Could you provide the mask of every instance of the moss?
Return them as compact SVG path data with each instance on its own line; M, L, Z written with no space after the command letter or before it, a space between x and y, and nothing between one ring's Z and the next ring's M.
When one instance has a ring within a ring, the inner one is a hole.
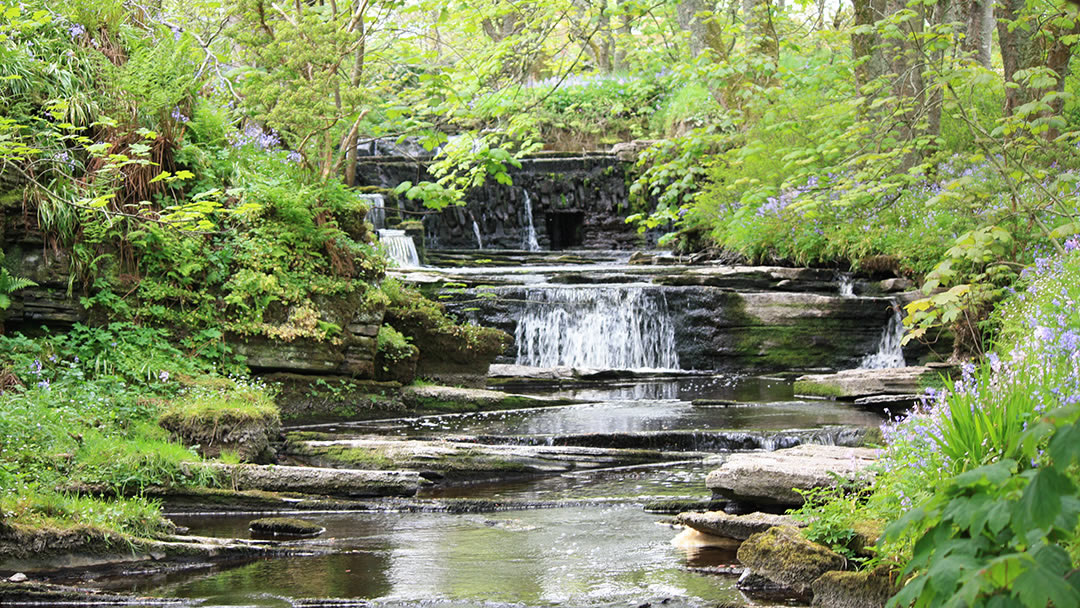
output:
M803 593L810 588L810 584L825 572L842 569L847 561L838 554L823 546L805 539L797 528L786 526L778 526L761 533L753 534L740 546L737 554L738 560L753 571L777 583L791 587L799 593Z
M325 529L317 524L297 518L279 517L270 517L254 520L249 523L249 528L253 533L275 535L281 535L311 537L321 534Z
M838 360L854 350L853 340L859 339L851 334L850 320L824 317L817 313L799 316L812 305L797 301L774 304L788 307L792 312L782 315L791 321L786 326L763 322L747 311L745 302L739 294L731 293L724 303L723 314L725 322L731 325L732 349L737 356L759 368L781 370L826 367L841 367L846 361Z
M830 606L838 608L859 608L884 607L892 595L896 592L895 573L887 566L870 571L855 572L837 571L826 572L813 582L812 587L814 598L814 605Z
M264 378L276 390L275 401L280 409L282 419L292 421L302 420L363 419L399 414L405 411L400 392L401 386L399 382L358 380L334 376L317 376L294 374L273 374Z
M846 392L842 387L824 382L819 381L797 380L794 384L794 395L800 395L837 398L846 396Z

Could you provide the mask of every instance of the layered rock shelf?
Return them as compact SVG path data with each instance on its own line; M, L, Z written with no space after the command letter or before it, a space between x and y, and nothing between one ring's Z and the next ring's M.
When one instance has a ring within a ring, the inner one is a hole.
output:
M836 475L855 483L867 483L873 475L868 468L877 460L878 451L873 449L815 445L802 445L797 447L769 452L742 453L730 455L719 468L710 472L706 479L706 486L718 497L755 504L797 507L804 503L803 497L795 490L833 487L837 484Z

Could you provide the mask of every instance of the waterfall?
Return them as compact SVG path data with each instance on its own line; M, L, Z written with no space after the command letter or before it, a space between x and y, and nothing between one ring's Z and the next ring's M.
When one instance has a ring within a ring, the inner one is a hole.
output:
M420 266L418 253L412 237L407 235L404 230L398 230L378 229L379 239L388 257L396 262L398 267L407 268L415 268Z
M533 212L530 195L527 189L522 189L524 200L525 222L525 234L523 242L523 249L531 252L540 251L540 247L538 242L534 223Z
M608 369L677 369L679 365L675 344L674 325L668 313L666 300L660 291L643 287L555 287L531 289L526 292L527 303L515 332L518 364L543 367L565 366Z
M906 363L901 346L904 333L903 317L898 306L894 304L893 313L882 332L877 352L864 356L860 364L860 368L867 369L875 369L905 367Z
M366 193L357 195L361 199L367 201L369 208L368 212L366 216L366 220L372 223L373 227L377 230L385 228L385 196L381 194Z
M477 244L477 248L481 250L484 248L480 230L479 226L475 220L474 220L472 224L473 231L476 239Z
M854 297L854 287L853 278L850 273L839 273L838 278L838 292L841 297Z

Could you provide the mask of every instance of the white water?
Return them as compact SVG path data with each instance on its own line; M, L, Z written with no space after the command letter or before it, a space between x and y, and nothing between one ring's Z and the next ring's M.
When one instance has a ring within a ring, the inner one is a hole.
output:
M849 273L841 273L838 278L838 289L840 297L854 297L854 285L852 275Z
M404 230L398 230L378 229L379 239L388 256L397 263L398 267L405 268L416 268L420 266L418 253L412 237L407 235Z
M530 194L527 190L523 188L524 205L525 217L526 221L525 226L525 236L523 244L523 249L531 252L540 251L540 249L534 224L533 213Z
M860 363L860 368L867 369L876 369L905 367L906 363L901 346L904 331L903 318L898 307L894 307L894 311L882 333L877 352L865 356Z
M370 207L366 216L367 221L371 222L374 228L377 230L385 228L385 198L382 194L372 193L360 194L357 196L367 202Z
M475 219L472 224L473 231L477 242L478 249L482 250L484 248L482 239L480 229Z
M544 367L566 366L607 369L677 369L679 365L675 342L674 329L662 291L638 286L625 287L554 287L531 289L526 292L528 302L516 329L517 364Z

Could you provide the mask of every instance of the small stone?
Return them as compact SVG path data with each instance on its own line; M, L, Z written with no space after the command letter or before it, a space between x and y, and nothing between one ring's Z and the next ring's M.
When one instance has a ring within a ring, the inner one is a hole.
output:
M250 521L249 528L252 533L278 536L313 537L321 534L326 530L322 526L305 520L294 518L273 517Z
M14 574L7 579L9 582L18 583L24 582L28 580L28 576L21 572Z

